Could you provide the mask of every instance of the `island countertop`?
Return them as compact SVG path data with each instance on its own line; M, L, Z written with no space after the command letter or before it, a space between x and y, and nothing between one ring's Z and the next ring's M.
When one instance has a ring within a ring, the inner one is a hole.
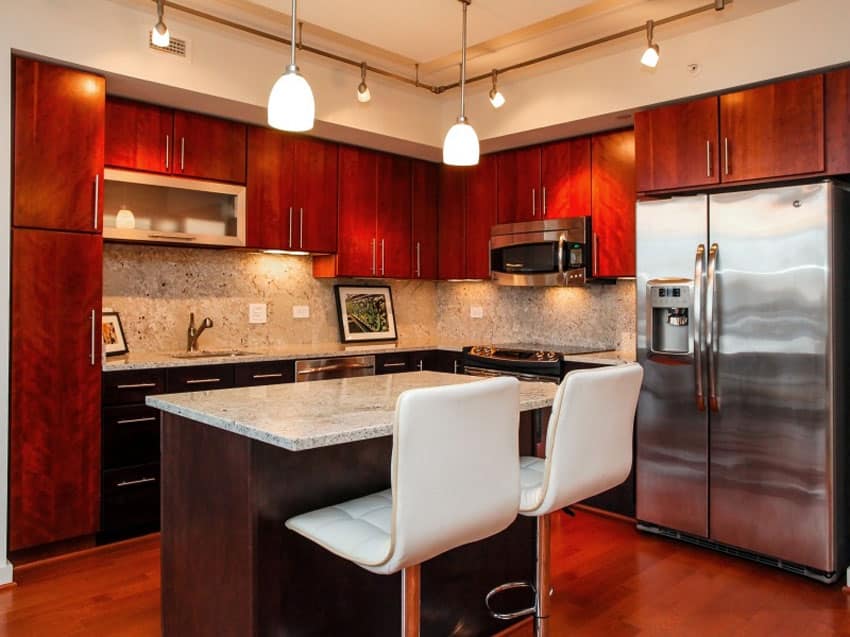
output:
M150 396L145 401L151 407L291 451L299 451L392 435L394 413L398 396L405 390L481 381L478 377L424 371L341 379ZM551 406L557 387L551 383L520 382L520 410L525 411Z

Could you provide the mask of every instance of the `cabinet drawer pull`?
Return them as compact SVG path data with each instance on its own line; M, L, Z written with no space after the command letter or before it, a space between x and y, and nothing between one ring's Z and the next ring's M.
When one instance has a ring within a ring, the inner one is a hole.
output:
M149 483L158 481L156 477L147 477L139 479L136 480L122 481L116 484L116 487L120 488L125 487Z
M261 374L253 374L252 377L254 379L260 379L279 378L283 377L283 373L265 373Z
M122 425L127 424L133 424L149 422L154 422L158 420L158 417L154 416L149 417L143 417L137 418L123 419L116 421L116 424Z
M454 374L458 374L459 372L459 362L460 361L457 360L453 361L453 372Z
M220 382L222 380L219 378L208 378L204 379L187 379L184 383L188 385L203 384L208 384Z
M402 367L406 367L408 363L404 362L397 362L393 363L385 363L382 367L389 368Z
M157 383L135 383L133 384L121 384L117 385L117 389L121 390L153 388L157 387Z

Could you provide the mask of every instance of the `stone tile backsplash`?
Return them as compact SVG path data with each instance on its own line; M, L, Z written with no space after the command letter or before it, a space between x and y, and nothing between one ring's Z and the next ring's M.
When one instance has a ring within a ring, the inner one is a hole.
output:
M197 324L208 315L216 325L201 336L201 348L257 348L339 341L339 333L333 284L352 281L313 279L310 258L226 250L199 249L107 243L104 247L104 306L119 311L130 351L175 351L185 349L189 313L194 311ZM571 343L609 348L634 350L634 282L621 280L615 285L594 285L583 288L507 288L488 283L460 283L394 280L386 282L392 287L399 337L471 344L517 342ZM260 325L248 324L248 303L268 303L268 323ZM292 319L293 305L309 305L310 319ZM483 318L470 318L470 307L481 306Z

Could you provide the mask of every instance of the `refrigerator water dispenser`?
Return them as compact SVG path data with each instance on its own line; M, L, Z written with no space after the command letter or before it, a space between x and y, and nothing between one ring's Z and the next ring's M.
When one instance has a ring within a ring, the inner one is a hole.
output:
M648 282L647 287L650 326L648 332L650 338L649 349L652 353L668 355L688 355L691 350L690 345L691 341L689 328L691 316L692 281L680 279L656 279Z

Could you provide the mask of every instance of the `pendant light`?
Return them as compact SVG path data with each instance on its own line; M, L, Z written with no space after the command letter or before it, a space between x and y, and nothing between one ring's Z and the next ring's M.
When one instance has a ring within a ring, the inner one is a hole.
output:
M654 69L657 65L660 57L660 49L659 45L653 42L654 32L654 20L648 20L646 26L647 47L640 60L643 65Z
M153 28L151 34L151 42L156 46L164 48L170 46L170 34L168 29L163 20L164 8L164 0L157 0L157 22Z
M497 109L504 105L506 101L502 93L498 90L497 81L498 71L493 68L492 75L492 87L489 93L489 99L493 107Z
M359 102L366 103L370 101L371 97L370 89L368 87L366 83L367 64L365 61L361 63L361 82L357 88L357 98Z
M466 67L467 29L467 10L470 0L458 0L463 4L462 23L462 55L460 75L460 115L455 123L446 134L443 144L443 164L459 166L470 166L479 164L479 140L474 128L469 124L465 115L465 89Z
M286 68L285 72L275 83L271 90L268 103L268 122L271 127L292 132L304 132L312 129L314 125L315 111L315 100L311 89L307 81L300 73L296 63L296 22L297 0L292 0L291 23L291 46L290 63Z

